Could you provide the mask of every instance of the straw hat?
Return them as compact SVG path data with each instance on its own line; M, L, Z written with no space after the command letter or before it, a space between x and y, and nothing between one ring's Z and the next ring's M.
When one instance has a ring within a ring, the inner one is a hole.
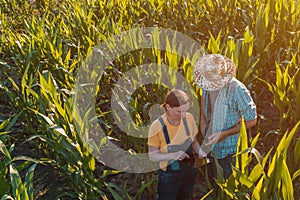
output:
M195 82L199 87L209 91L218 90L222 88L224 86L228 84L233 77L235 73L236 69L235 65L232 60L222 55L216 54L209 54L200 58L196 63L194 67L194 80Z

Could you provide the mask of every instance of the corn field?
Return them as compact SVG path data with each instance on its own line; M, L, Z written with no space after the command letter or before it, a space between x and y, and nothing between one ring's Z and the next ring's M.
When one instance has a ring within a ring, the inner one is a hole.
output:
M120 124L126 124L124 128L135 134L139 133L138 127L147 127L155 117L150 115L151 107L162 103L164 94L168 89L168 84L163 84L164 74L182 77L190 87L186 88L197 102L202 93L193 82L193 63L198 58L196 54L182 53L182 45L191 52L197 52L198 48L205 52L222 54L232 59L237 67L236 77L244 83L250 90L258 109L258 123L254 129L246 130L243 126L240 132L239 142L233 174L226 180L218 180L219 190L217 199L254 199L258 200L277 199L291 200L300 199L300 101L300 0L294 0L147 0L85 0L81 1L69 0L0 0L0 185L0 200L67 199L129 199L155 199L157 182L155 170L142 173L130 173L117 167L125 160L114 158L115 148L120 148L133 157L138 154L147 153L147 139L142 136L127 135ZM206 180L207 172L201 170L201 180L196 183L194 199L210 199L211 187ZM122 33L153 27L154 33L149 35L149 41L154 41L154 45L141 48L137 42L142 37L139 33L122 38ZM127 99L127 115L123 120L121 114L112 110L115 94L119 91L125 92L118 97ZM105 136L99 141L91 140L87 125L90 123L101 130ZM114 59L110 62L94 62L93 58L105 50L98 44L105 44L106 49ZM112 167L104 160L100 159L108 143L113 145L108 156L117 161L116 168ZM128 72L134 73L138 80L147 75L156 77L155 82L143 84L127 77ZM141 66L149 64L170 66L169 70L142 70ZM177 44L181 34L198 44L197 48L183 43ZM164 29L178 33L172 37L162 37L155 31ZM89 64L96 64L98 72L89 72L85 66ZM135 90L126 90L122 79L126 79ZM79 88L88 88L81 95L86 98L78 99ZM172 78L169 84L178 86L179 82ZM161 43L165 44L165 49L159 48ZM123 44L116 47L112 44ZM126 122L130 118L132 123Z

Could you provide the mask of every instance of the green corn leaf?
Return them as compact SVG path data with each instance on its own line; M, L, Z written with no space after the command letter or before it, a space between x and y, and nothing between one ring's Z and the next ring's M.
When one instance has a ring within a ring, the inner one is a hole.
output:
M238 153L242 152L246 150L247 152L248 146L248 139L245 124L244 119L243 117L241 122L240 129L240 130L238 142L238 146L237 151L238 156L236 156L236 166L243 172L241 173L246 173L246 168L248 164L249 159L247 154L238 154Z
M157 60L156 61L157 64L162 64L161 58L160 45L161 47L160 43L161 44L159 36L158 28L155 28L153 31L152 35L151 33L151 38L153 45L154 43L153 53Z
M236 154L237 157L243 154L246 154L251 153L255 155L256 159L258 162L254 167L251 172L249 176L249 180L252 180L252 182L256 182L256 180L264 174L264 165L263 163L265 162L266 158L263 158L259 152L254 148L251 148L244 150ZM268 155L267 156L268 158Z
M92 139L89 139L87 148L89 152L93 152L93 155L98 154L96 155L100 155L100 150L99 146L95 143L94 139L90 138ZM108 137L104 137L101 139L100 143L100 147L102 146L101 143L102 140L103 142L103 138L105 141L107 138Z
M241 155L250 153L254 154L258 162L258 163L262 165L263 158L262 156L257 149L253 148L247 148L249 149L245 149L241 151L236 153L235 156L241 156Z
M9 118L1 122L0 126L0 130L3 130L6 126L7 128L7 126L11 120L11 118Z
M64 63L67 64L68 64L69 61L71 57L71 50L68 50L68 51L64 59Z
M18 92L20 92L19 86L17 85L13 79L9 76L7 78L9 79L12 84L13 88Z
M295 163L299 164L297 165L300 166L300 137L298 137L294 150L294 155Z
M282 83L282 89L287 90L287 86L290 84L291 80L291 78L289 74L289 69L290 65L288 65L285 70L283 76L284 77L280 77L283 82Z
M13 197L6 194L2 196L1 200L15 200Z
M5 145L2 141L1 139L0 142L0 150L11 162L12 158L8 150Z
M13 165L10 165L10 173L11 183L13 195L16 199L29 200L29 197L27 191L22 182L22 180L18 172Z
M282 138L278 146L276 151L277 151L278 155L279 154L283 153L284 158L286 158L286 156L288 149L289 146L293 137L297 130L300 124L300 120L293 128L290 132L286 131L286 132Z
M122 173L122 171L116 170L103 170L103 175L102 173L101 178L104 178L110 175L114 175L117 174Z
M43 114L38 112L39 111L33 110L36 114L42 117L48 124L49 125L55 127L55 125L53 121L48 117Z
M176 49L173 48L175 48L174 45L172 49L169 39L170 38L166 38L166 59L168 60L169 64L172 68L177 69L178 67L177 59L178 60L177 54L176 54L172 52L176 52ZM173 43L172 44L173 46Z
M3 136L8 134L12 132L11 131L7 131L5 132L0 132L0 136ZM4 138L5 138L5 137L4 136ZM3 138L2 137L2 139L3 139Z
M213 38L215 37L211 34L213 33L210 33L210 37L208 45L208 49L210 50L212 54L215 54L220 53L220 41L221 31L220 31L217 37L218 38Z
M135 199L141 198L140 197L146 188L149 188L152 184L153 186L153 183L157 180L153 179L147 182L143 181L142 180L141 186L138 190L135 196Z
M204 200L207 199L207 196L208 198L213 191L213 189L211 190L204 195L200 200Z
M264 193L264 179L266 178L262 177L260 179L253 190L252 198L256 200L260 200L260 199L264 200L263 196L267 196Z
M67 110L63 108L60 102L58 102L55 100L53 100L54 102L55 107L59 114L62 118L67 120L68 118L66 111Z
M31 51L29 52L31 53L27 53L26 62L25 60L24 66L26 66L26 68L24 73L24 75L26 71L26 77L27 75L28 69L30 65L31 60L34 54L38 52L37 50L33 50Z
M6 125L5 131L9 131L19 118L19 117L22 115L23 111L22 109L19 113L14 116L7 126Z
M262 163L263 168L264 168L269 160L269 158L271 154L271 153L273 150L273 149L272 147L264 157Z
M234 167L233 166L233 170L234 170L236 174L236 178L239 182L240 183L243 185L244 185L248 188L251 188L252 187L254 183L246 174L241 172L241 171Z
M292 182L293 181L300 176L300 169L299 169L293 174L292 178Z
M29 199L33 200L34 198L34 193L33 189L34 191L33 181L34 171L37 164L35 162L28 170L25 176L25 180L24 187L27 189L28 193Z
M27 100L26 98L28 97L27 91L26 93L27 83L29 78L29 74L28 71L30 67L29 63L27 66L24 67L26 67L23 73L21 83L21 94L23 95L24 101L28 101Z
M249 178L252 182L255 182L264 175L264 170L262 166L258 163L259 164L256 164L253 168L250 173Z
M260 154L258 150L254 148L250 148L250 151L248 151L255 155L256 159L258 162L258 163L262 165L263 159L262 155Z
M219 181L219 179L216 179L215 181L219 187L220 188L218 194L218 198L224 199L224 195L225 197L224 193L225 191L225 193L229 198L230 199L237 199L235 195L235 192L234 192L232 187L226 187L226 183L223 183L223 181Z
M17 161L29 161L35 163L44 163L41 161L27 156L16 156L12 158L12 162Z
M66 137L67 139L68 137L64 129L58 125L53 122L50 118L41 113L40 113L36 110L34 110L30 108L28 108L28 109L33 111L36 114L40 116L48 123L49 127L49 128L58 133Z
M282 173L282 195L284 200L287 200L294 199L294 192L292 180L291 176L289 172L288 166L287 166L286 162L283 162L283 169L281 173Z
M34 135L30 137L23 141L22 144L23 144L29 141L33 140L37 138L43 142L46 142L46 139L44 135Z
M300 69L298 69L292 77L290 83L289 90L291 90L296 96L299 92L297 91L300 89L299 85L300 87L300 82L296 79L298 79L299 72L300 74ZM291 62L295 62L297 61L292 61L294 60L296 55L293 58Z
M258 134L252 139L251 144L251 148L254 148L257 143L260 136L260 133Z
M261 81L267 86L269 91L273 94L275 94L275 88L274 90L275 86L275 85L265 80L258 77L256 78Z
M88 162L89 169L92 171L94 171L96 167L96 162L94 157L91 157Z
M270 177L269 186L268 184L268 189L267 193L268 197L271 197L273 195L278 195L272 193L278 193L279 190L280 192L280 184L282 176L283 165L284 159L282 155L280 152L276 152L276 153L273 157L267 173L268 177Z
M286 146L287 134L288 136L288 132L287 130L281 139L280 142L277 147L276 152L278 155L282 154L285 148L286 148L285 144Z
M107 188L112 195L115 200L123 200L123 198L112 188L117 188L117 189L122 191L122 189L117 185L113 183L109 182L110 183L104 183Z
M43 74L39 73L39 77L40 83L42 90L41 92L45 95L46 98L47 96L50 101L54 100L58 101L57 89L55 85L55 81L50 72L48 75L49 76L45 78Z
M285 148L283 149L285 157L285 159L288 152L289 148L289 147L294 136L297 131L300 124L300 121L299 121L288 134L285 146Z

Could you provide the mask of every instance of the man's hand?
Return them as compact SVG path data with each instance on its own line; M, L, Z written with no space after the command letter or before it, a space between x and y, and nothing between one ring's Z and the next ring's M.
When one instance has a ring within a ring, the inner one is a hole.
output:
M207 139L208 142L205 144L208 146L210 146L219 142L226 138L226 136L225 132L217 132L219 133L215 133L209 136Z

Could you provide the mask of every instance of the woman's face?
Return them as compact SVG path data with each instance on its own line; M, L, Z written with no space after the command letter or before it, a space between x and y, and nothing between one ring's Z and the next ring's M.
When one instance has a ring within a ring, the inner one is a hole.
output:
M187 103L183 105L178 107L170 107L168 104L169 108L168 111L170 115L173 118L177 120L179 120L183 117L185 117L187 110L188 112L189 107L189 103Z

